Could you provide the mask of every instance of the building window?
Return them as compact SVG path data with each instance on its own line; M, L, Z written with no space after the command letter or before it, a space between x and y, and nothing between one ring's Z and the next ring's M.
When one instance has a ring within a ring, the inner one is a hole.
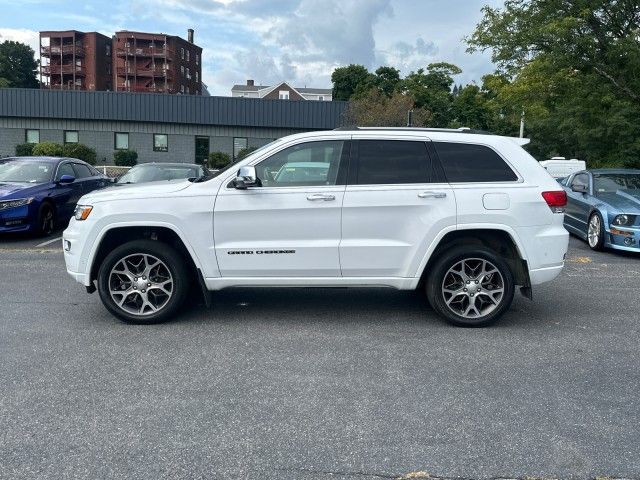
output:
M186 88L186 94L190 94L190 89L188 85Z
M184 93L185 88L184 85L181 85L180 87L180 91L183 95Z
M181 76L184 77L185 75L185 70L184 66L181 66Z
M153 151L164 152L168 151L168 134L153 134Z
M247 148L248 144L248 139L245 137L234 137L233 142L233 156L234 160L237 158L240 151Z
M183 59L184 61L185 53L184 48L181 48L181 59Z
M195 81L198 82L199 80L199 75L197 71L195 73Z
M195 55L195 64L198 65L199 63L199 55L197 52Z
M111 45L107 44L106 47L106 56L110 56L111 54Z
M324 97L322 96L318 96L318 101L324 101Z
M25 137L26 143L32 144L36 144L40 142L40 131L36 129L28 129L26 130L25 131Z
M189 62L190 60L190 52L188 49L186 52L186 61Z
M188 67L186 70L186 75L187 79L191 79L190 69Z
M117 132L115 132L114 137L114 146L116 150L125 150L129 149L129 133Z
M67 144L72 144L79 143L79 135L78 131L70 131L66 130L65 132L64 130L64 143Z
M285 90L280 90L279 93L279 99L285 100L289 100L289 91Z

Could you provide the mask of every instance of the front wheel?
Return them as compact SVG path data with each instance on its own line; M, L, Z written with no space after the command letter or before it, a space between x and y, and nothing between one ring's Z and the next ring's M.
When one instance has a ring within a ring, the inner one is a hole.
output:
M103 261L98 273L98 291L103 304L113 314L128 323L149 324L170 320L184 301L188 290L189 279L184 259L175 249L162 242L147 240L137 240L125 244L112 251Z
M457 326L478 327L490 325L499 319L511 305L515 288L513 275L507 263L499 257L492 250L482 247L474 246L472 247L458 247L444 253L431 269L426 286L427 297L435 310L450 323Z
M45 200L41 205L38 211L37 225L37 229L36 233L40 236L47 236L51 234L55 229L56 219L56 215L55 208L52 204Z
M603 250L604 246L604 232L603 221L601 216L598 212L594 212L590 217L588 225L588 229L587 238L589 246L592 250L599 251Z

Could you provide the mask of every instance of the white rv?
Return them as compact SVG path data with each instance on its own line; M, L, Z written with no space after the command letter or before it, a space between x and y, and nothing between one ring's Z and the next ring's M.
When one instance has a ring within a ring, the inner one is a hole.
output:
M576 172L586 169L586 162L582 160L572 159L567 160L565 157L553 157L552 159L539 162L548 172L553 178L564 178Z

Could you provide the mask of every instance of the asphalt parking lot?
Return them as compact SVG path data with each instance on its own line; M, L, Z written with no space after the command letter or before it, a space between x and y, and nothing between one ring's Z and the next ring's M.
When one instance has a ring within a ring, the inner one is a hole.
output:
M142 327L126 325L109 316L96 295L88 295L66 275L59 240L43 245L44 240L25 237L0 238L0 478L7 478L202 478L367 479L394 478L421 470L435 477L493 478L536 477L559 478L640 477L640 321L639 306L640 255L591 252L585 244L572 238L567 265L560 279L535 289L533 303L518 296L504 321L489 329L458 329L440 322L418 294L388 290L303 289L231 290L217 293L212 311L198 304L172 323Z

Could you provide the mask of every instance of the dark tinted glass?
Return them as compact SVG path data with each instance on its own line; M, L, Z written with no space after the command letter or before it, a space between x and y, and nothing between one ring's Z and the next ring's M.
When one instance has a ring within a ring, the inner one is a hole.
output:
M67 175L71 176L76 177L76 174L72 167L70 163L64 163L59 166L58 170L57 179L59 180L63 175Z
M572 187L577 186L581 186L588 187L589 183L589 179L587 174L577 174L574 178L571 184Z
M83 178L91 177L93 175L92 174L88 167L84 165L80 164L73 164L73 169L75 170L76 174L76 178L80 179Z
M396 184L429 183L430 164L427 154L426 144L421 142L394 140L361 140L359 146L357 184Z
M498 154L488 147L479 145L441 142L434 142L434 146L438 154L448 181L453 183L462 182L483 182L514 181L518 178L513 171Z

